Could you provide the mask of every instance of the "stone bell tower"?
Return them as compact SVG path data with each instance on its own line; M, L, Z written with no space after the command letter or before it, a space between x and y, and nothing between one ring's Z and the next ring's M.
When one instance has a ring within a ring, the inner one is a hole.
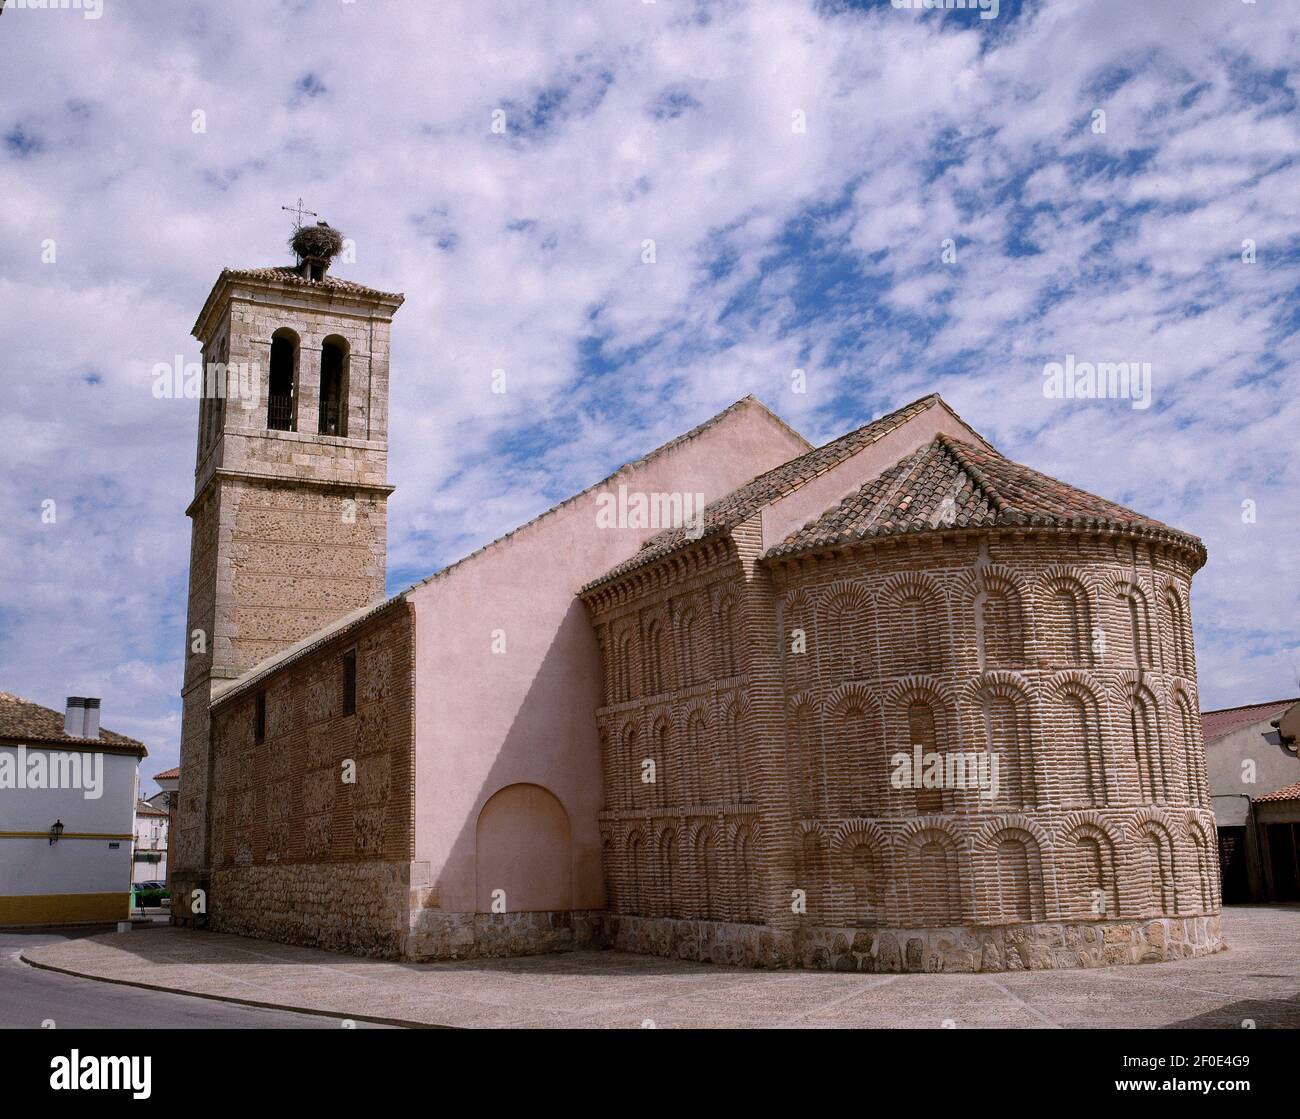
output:
M191 913L191 890L207 887L210 771L209 704L215 693L257 665L346 614L384 598L386 563L387 437L390 324L404 298L329 275L330 263L343 247L339 232L320 222L299 228L291 243L300 260L297 266L221 271L192 330L202 348L205 381L199 416L194 500L186 511L192 522L181 746L181 770L173 860L173 922L203 923Z

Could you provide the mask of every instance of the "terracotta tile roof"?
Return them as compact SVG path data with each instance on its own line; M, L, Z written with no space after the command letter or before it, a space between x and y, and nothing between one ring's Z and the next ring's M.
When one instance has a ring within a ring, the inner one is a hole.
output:
M167 817L169 814L166 810L160 809L144 800L137 800L135 811L135 816L150 816Z
M237 269L224 268L215 281L191 330L193 336L202 340L204 336L204 324L217 304L219 294L225 290L227 283L240 280L288 285L359 297L401 306L405 297L400 293L386 292L328 274L320 280L310 280L298 274L295 268L288 266L273 266L257 268Z
M8 693L0 692L0 740L23 742L64 742L83 746L91 742L122 749L136 749L141 756L148 755L144 745L139 741L102 728L97 739L65 735L64 730L65 716L62 712L51 709Z
M1192 545L1204 559L1204 548L1198 538L1009 460L992 450L940 434L768 552L769 556L787 555L869 538L956 528L1057 526L1090 529L1132 529Z
M1296 800L1300 800L1300 781L1255 798L1256 802L1272 802Z
M803 486L940 401L938 394L930 394L768 471L705 507L702 533L688 539L686 525L668 529L647 540L637 554L581 589L584 593L671 553L688 544L734 527L771 502Z
M178 779L180 775L179 765L154 775L153 780L157 781L159 780Z
M1204 737L1207 744L1228 734L1258 722L1271 721L1280 717L1300 700L1296 698L1203 712L1201 716Z
M301 276L293 266L273 266L245 269L222 269L221 277L233 279L261 280L287 283L291 285L338 291L367 296L391 298L400 294L387 292L328 274L318 280L310 280Z

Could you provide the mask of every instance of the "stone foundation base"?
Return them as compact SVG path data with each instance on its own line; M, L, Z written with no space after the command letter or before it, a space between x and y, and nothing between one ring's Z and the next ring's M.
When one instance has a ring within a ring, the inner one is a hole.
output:
M413 914L406 944L405 958L416 960L468 959L527 955L584 948L605 947L605 914L601 911L546 911L497 914L465 913L423 909Z
M787 932L765 926L722 922L616 916L607 916L609 945L615 949L714 963L769 968L803 967L812 969L872 972L976 972L1104 966L1172 960L1209 954L1225 948L1217 915L1069 923L1051 922L983 927L896 929L844 929L809 927Z
M489 914L408 908L410 864L360 863L333 865L240 868L212 873L207 926L214 930L365 955L417 961L494 958L609 947L624 951L734 966L873 972L979 972L1103 966L1163 961L1206 955L1224 949L1219 915L935 928L841 928L810 926L784 931L757 924L615 915L595 910ZM185 914L175 905L174 919Z
M196 928L207 928L206 899L210 892L210 880L206 870L176 870L172 873L169 885L171 894L170 911L171 924L181 927ZM201 895L204 900L201 912L195 913L196 897Z
M206 928L216 931L379 958L401 959L409 893L410 863L356 862L332 864L261 865L215 870L211 875Z
M608 946L618 950L690 960L751 967L780 968L799 966L792 935L765 925L669 918L648 918L607 914L605 918Z

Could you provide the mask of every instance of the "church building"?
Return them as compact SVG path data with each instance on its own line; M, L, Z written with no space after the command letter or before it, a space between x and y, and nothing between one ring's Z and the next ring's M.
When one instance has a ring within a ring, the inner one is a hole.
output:
M923 397L817 448L749 396L500 538L395 595L385 594L389 332L404 298L332 276L330 237L304 240L299 266L222 271L193 328L206 363L253 363L266 372L259 398L202 401L192 531L180 785L174 843L173 919L183 924L393 959L451 959L603 946L720 963L892 971L1084 966L1197 956L1221 948L1214 816L1209 807L1189 606L1191 578L1207 558L1198 538L1007 460L937 395Z

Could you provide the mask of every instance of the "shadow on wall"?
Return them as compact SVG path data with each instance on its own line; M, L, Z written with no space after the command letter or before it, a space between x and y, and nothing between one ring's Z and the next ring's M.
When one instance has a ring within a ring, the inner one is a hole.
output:
M585 607L576 597L572 598L481 787L482 809L467 816L448 854L443 875L453 880L459 868L472 868L476 912L491 913L492 890L506 890L505 912L600 909L604 906L600 840L596 816L604 804L603 777L594 713L601 700L598 649ZM589 691L576 691L574 685L575 650L581 650L593 670L583 675ZM571 802L568 795L579 789L590 791L591 809ZM451 882L441 877L432 884L445 899ZM489 679L474 682L490 692L494 683Z

